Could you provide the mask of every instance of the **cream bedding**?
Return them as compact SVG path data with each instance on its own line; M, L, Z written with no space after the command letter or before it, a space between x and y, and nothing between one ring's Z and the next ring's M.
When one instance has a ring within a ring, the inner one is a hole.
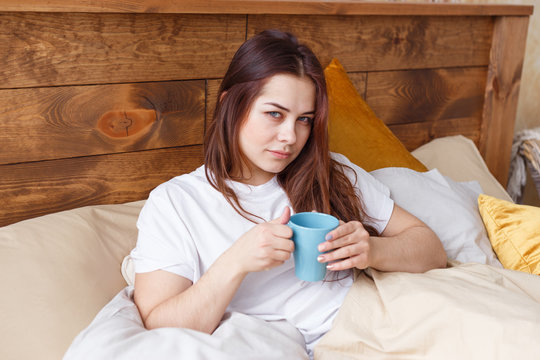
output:
M303 345L295 341L297 330L236 314L226 321L219 336L211 337L180 329L143 330L126 283L130 281L128 261L121 274L121 261L135 245L137 230L135 224L143 201L125 204L92 206L48 215L0 228L0 287L3 292L0 298L0 359L60 359L72 343L71 356L114 359L129 355L133 358L158 358L157 347L162 355L173 349L186 358L263 358L296 359L306 355L297 349ZM371 358L418 358L443 359L436 351L446 351L450 358L501 359L525 353L538 354L539 315L538 300L539 278L482 265L467 264L422 275L372 273L374 280L365 277L356 283L333 329L317 348L321 359L338 359L349 350L360 349L355 356L362 357L368 350ZM421 218L436 230L445 243L447 252L464 261L489 262L491 249L482 224L478 224L477 204L468 195L469 180L477 180L485 193L501 198L509 197L487 170L474 144L462 137L449 137L431 142L413 152L429 169L438 168L442 173L404 174L404 170L384 170L375 175L391 189L397 202ZM395 181L384 171L399 171L403 181ZM442 202L446 212L440 217L436 202ZM454 184L440 174L466 183ZM354 317L348 315L352 308L359 313ZM83 344L80 340L87 336L92 340ZM456 216L450 221L448 211Z
M332 330L326 334L315 348L315 360L363 359L415 359L460 360L533 358L540 353L540 277L520 272L502 269L483 264L451 262L448 269L433 270L423 274L397 273L383 273L370 269L359 273L334 323ZM166 328L149 331L145 330L136 307L132 300L133 286L128 286L117 295L77 337L66 354L63 360L96 359L254 359L307 359L302 337L296 329L286 322L269 322L246 315L236 313L228 314L213 335L180 328Z
M531 359L540 357L540 277L520 272L480 264L452 262L449 268L430 271L424 274L394 273L384 273L372 270L360 273L349 293L334 323L333 329L324 336L315 349L315 358L319 360L364 359L453 359Z
M463 182L459 183L443 176L436 170L420 173L404 168L384 168L371 173L388 187L396 203L416 215L434 229L441 239L450 259L458 259L450 264L450 268L430 271L424 274L386 273L369 270L359 275L330 331L316 348L315 359L480 359L513 358L514 354L528 355L540 353L540 341L536 339L540 331L540 277L504 269L495 258L477 209L476 200L480 191L477 183ZM90 326L76 338L65 359L117 358L119 353L128 358L151 354L156 358L177 357L203 359L250 359L254 358L277 359L299 359L306 356L302 341L290 341L299 333L285 323L280 329L290 335L276 337L275 324L237 313L231 322L228 318L213 336L184 329L145 330L130 296L124 293L102 310ZM124 261L122 272L129 285L133 277L128 257Z

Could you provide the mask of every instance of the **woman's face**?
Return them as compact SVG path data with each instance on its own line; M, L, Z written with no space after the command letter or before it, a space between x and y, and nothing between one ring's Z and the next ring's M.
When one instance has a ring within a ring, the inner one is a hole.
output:
M297 157L308 140L315 111L315 86L309 78L285 74L279 74L271 77L264 86L256 99L239 131L239 141L240 149L248 160L243 169L243 182L252 185L260 185L266 183L276 174L282 171Z

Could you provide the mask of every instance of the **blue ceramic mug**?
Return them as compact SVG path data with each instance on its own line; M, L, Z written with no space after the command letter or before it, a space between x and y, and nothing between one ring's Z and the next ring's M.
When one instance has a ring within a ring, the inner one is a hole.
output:
M318 245L325 241L326 234L337 227L339 223L338 219L331 215L314 212L302 212L291 216L288 225L293 231L292 239L295 245L293 254L295 266L295 275L300 279L307 281L318 281L323 280L326 274L326 264L318 262L317 257L322 253L318 251Z

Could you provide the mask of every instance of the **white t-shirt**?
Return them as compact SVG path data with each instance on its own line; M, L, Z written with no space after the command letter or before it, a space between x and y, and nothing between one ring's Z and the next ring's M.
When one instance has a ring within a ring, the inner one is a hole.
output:
M242 235L256 224L239 215L226 200L224 196L210 185L206 179L204 165L191 173L176 177L154 189L142 210L138 221L139 235L136 247L131 254L137 274L162 269L190 279L193 283L197 282L215 260ZM305 282L294 276L294 261L292 257L282 265L267 271L251 273L247 275L228 307L227 311L236 311L271 321L285 319L303 334L310 357L316 341L329 330L340 306L352 282L352 275L338 281ZM346 173L361 193L366 213L375 220L372 224L380 233L384 230L393 210L393 202L389 197L389 189L365 171L353 164L341 154L331 154L336 160L353 168L356 176L350 171ZM286 205L292 208L287 196L275 178L257 187L235 182L230 183L244 209L269 221L279 217Z

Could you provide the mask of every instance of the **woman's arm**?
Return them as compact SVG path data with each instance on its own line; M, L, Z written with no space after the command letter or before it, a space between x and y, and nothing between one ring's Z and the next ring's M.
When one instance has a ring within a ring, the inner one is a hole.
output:
M265 270L278 266L288 259L294 248L294 244L290 239L293 231L286 225L290 216L290 209L287 207L279 218L269 222L256 225L241 237L211 265L207 272L193 285L189 279L163 270L159 270L147 273L136 273L134 299L147 329L163 327L184 327L208 333L212 333L219 324L228 306L246 275L250 272Z
M443 247L437 235L426 225L413 215L396 205L395 204L391 217L385 229L380 237L370 237L359 221L344 223L328 234L332 237L319 246L320 251L333 251L323 255L319 258L319 262L331 262L327 267L331 270L342 270L356 267L360 269L370 267L383 271L423 272L436 268L442 268L446 266L447 257Z
M159 270L147 273L138 273L135 277L135 284L134 299L145 325L149 329L164 327L184 327L208 333L212 333L219 323L225 311L245 276L234 264L225 264L227 257L220 257L208 270L194 286L190 280L180 276L163 270Z

